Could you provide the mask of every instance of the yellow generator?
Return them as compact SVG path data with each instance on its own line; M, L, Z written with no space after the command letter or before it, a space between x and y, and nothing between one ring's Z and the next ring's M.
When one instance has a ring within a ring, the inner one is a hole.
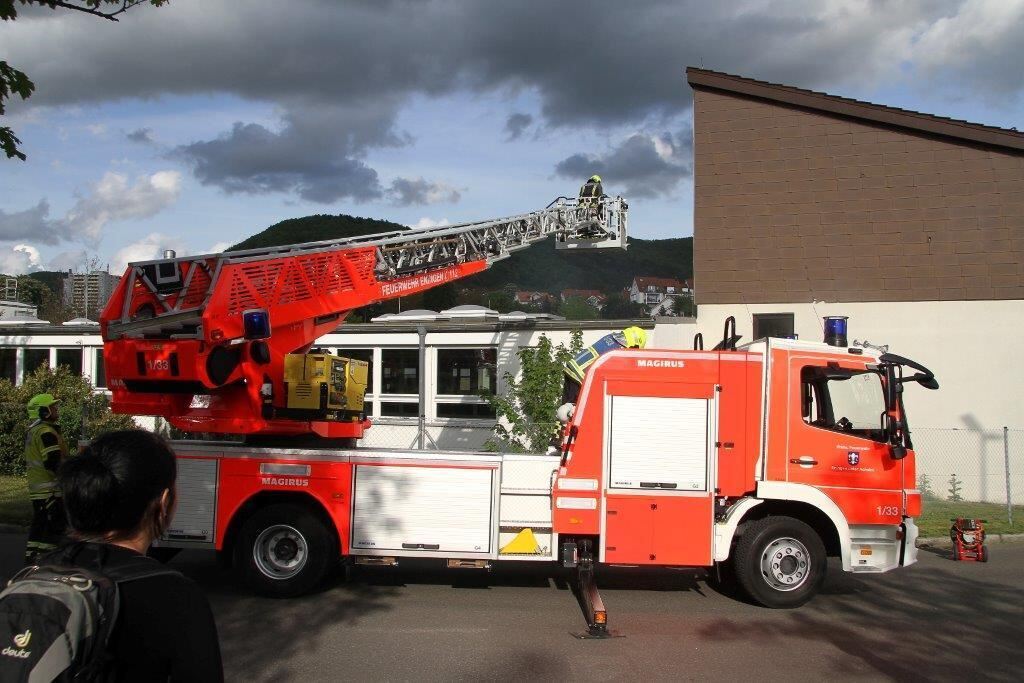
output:
M363 412L368 372L368 362L335 356L327 352L316 351L306 354L289 354L285 356L284 369L284 378L287 394L287 412L298 411L313 418L336 420L348 419Z

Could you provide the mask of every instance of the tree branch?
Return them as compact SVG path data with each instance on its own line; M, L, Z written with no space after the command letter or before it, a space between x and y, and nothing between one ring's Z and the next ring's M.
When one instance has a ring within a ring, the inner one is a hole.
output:
M135 6L145 2L148 0L123 0L120 8L115 11L109 12L104 12L99 9L99 2L97 2L95 7L84 6L71 3L64 0L48 0L42 4L48 5L54 8L62 8L81 12L110 20L116 22L120 20L116 17Z

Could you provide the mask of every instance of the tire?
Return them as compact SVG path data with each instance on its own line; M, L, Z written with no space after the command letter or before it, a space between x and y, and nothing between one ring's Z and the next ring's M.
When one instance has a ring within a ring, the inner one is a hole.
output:
M983 545L980 549L979 554L979 558L981 562L989 562L989 555L987 546Z
M958 545L954 544L952 547L952 561L960 561L962 556Z
M257 593L272 597L295 597L311 592L321 585L338 563L338 544L331 529L309 508L294 504L274 504L258 510L242 526L239 537L234 546L234 567L244 583Z
M734 567L740 585L751 600L765 607L785 609L798 607L809 601L820 589L827 571L827 558L824 544L816 532L805 523L790 517L778 516L754 521L746 524L735 550Z

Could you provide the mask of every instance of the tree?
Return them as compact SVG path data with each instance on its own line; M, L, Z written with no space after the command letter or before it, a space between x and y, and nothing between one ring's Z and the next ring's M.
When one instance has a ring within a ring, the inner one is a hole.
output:
M63 9L81 12L112 21L119 21L118 16L135 6L148 3L156 7L166 4L168 0L0 0L0 20L13 21L17 19L17 5L46 7L52 10ZM5 113L4 101L10 99L14 94L20 96L22 100L28 99L35 90L35 85L25 73L11 66L5 61L0 60L0 117ZM17 148L22 141L17 138L10 127L0 126L0 147L8 158L26 159L26 155Z
M517 305L514 296L502 290L485 293L483 298L485 306L500 313L507 313L515 310Z
M423 293L422 302L425 309L433 310L439 312L454 307L457 303L457 295L454 284L451 283L428 290Z
M926 474L922 473L919 478L918 485L918 490L920 491L922 499L927 501L936 500L937 498L931 483L930 477Z
M949 486L948 493L949 493L948 500L952 502L959 502L963 501L962 492L962 481L958 479L955 473L952 473L948 482Z
M59 401L59 424L72 453L76 450L75 445L79 438L91 439L107 431L138 427L130 416L111 413L106 395L94 392L88 378L72 372L64 365L52 370L45 364L25 377L21 386L14 386L6 379L0 380L0 474L21 474L25 471L23 455L26 430L32 421L27 414L26 405L31 397L40 393L52 393Z
M585 300L581 297L570 297L560 304L559 313L568 320L590 320L598 318L598 311Z
M671 306L674 315L688 317L696 317L696 307L692 298L684 295L676 295L678 296L670 297L672 301Z
M643 318L647 317L644 305L631 301L624 293L615 293L609 297L601 311L601 318L612 320Z
M542 334L536 347L523 347L517 353L521 368L519 379L507 371L503 378L507 390L503 396L485 393L484 397L495 409L498 420L494 428L494 437L485 444L489 449L515 452L544 453L551 439L558 434L559 426L555 413L561 401L564 379L563 365L582 349L582 332L573 330L568 348L562 343L555 347L549 338Z

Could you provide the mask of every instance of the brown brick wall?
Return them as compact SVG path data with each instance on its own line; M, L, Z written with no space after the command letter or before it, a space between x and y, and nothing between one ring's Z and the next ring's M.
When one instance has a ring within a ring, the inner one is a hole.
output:
M812 301L876 301L1024 299L1024 154L933 137L711 90L694 90L695 170L694 256L696 303L796 303Z

